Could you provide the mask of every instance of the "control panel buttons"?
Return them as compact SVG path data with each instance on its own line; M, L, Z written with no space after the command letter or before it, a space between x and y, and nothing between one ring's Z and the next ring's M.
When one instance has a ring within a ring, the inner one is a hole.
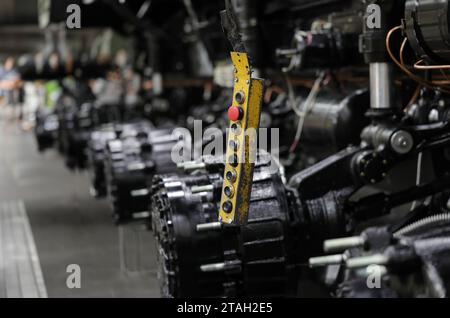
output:
M233 134L240 135L242 130L241 126L240 126L237 124L232 124L231 127L231 131Z
M251 134L247 135L246 132L259 128L264 89L264 80L251 77L251 69L247 54L240 52L232 52L231 57L235 70L235 81L233 93L233 99L228 110L228 116L230 123L228 135L224 177L222 188L221 201L219 215L220 221L225 224L230 224L243 225L247 223L248 217L252 185L251 179L253 174L254 164L251 159L256 156L256 148L257 142L256 137Z
M228 146L234 151L238 151L239 147L239 141L235 140L230 140Z
M235 94L235 99L237 103L242 104L245 102L245 96L244 92L240 91Z
M236 181L237 177L236 171L227 171L226 173L226 177L227 181L231 182L229 183L234 183Z
M238 156L235 154L234 154L230 156L229 155L228 162L232 167L237 167L239 163L238 164L239 159L238 161Z
M224 189L224 193L228 198L232 198L234 195L234 187L232 186L226 186Z
M222 206L223 211L227 213L231 213L233 209L233 205L232 202L228 201L225 201Z
M228 110L228 116L231 122L232 121L238 121L242 119L244 114L242 108L235 106L231 106Z

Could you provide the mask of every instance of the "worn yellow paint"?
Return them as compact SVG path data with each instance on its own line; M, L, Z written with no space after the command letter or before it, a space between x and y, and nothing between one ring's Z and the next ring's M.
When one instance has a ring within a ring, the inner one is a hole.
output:
M232 52L231 57L235 70L235 81L233 99L233 106L240 106L243 110L243 118L237 122L231 122L227 145L233 140L238 142L239 147L236 152L228 146L227 147L226 162L219 217L222 222L226 224L231 224L242 225L247 224L253 176L253 170L256 159L257 143L257 132L259 127L264 86L263 79L251 79L251 71L247 54L243 53ZM227 159L234 154L237 154L239 161L237 168L232 167ZM236 181L231 183L226 179L227 171L236 171ZM230 201L233 205L233 210L229 213L225 212L222 207L226 201ZM228 186L234 187L234 195L230 198L225 195L224 190ZM235 97L238 92L242 92L245 96L243 104L239 104ZM238 134L232 131L233 124L238 124L241 128Z

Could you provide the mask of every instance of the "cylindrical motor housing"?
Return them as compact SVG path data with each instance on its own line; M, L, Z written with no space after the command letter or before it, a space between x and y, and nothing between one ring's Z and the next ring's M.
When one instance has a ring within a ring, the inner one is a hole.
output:
M162 295L167 297L281 296L294 295L297 283L295 276L295 262L291 257L296 253L289 253L293 248L293 235L288 234L291 221L285 187L278 172L271 171L269 166L257 164L254 175L248 225L241 227L222 227L218 222L218 216L222 179L222 173L204 173L185 176L168 176L158 177L154 182L152 206L152 217L153 227L159 246L159 260Z
M337 151L351 144L358 144L360 132L370 121L364 116L370 104L370 99L367 90L357 90L348 95L340 95L323 93L318 96L314 105L306 115L304 123L302 138L302 143L312 147L319 144L322 149L325 147L330 150Z
M112 200L114 217L116 223L121 223L144 218L149 216L150 197L149 195L152 179L155 174L165 174L173 172L178 168L171 158L171 152L177 141L171 129L143 129L137 124L134 131L127 129L123 131L118 139L111 140L107 142L105 153L104 167L107 192Z
M407 0L405 6L405 20L404 24L405 32L411 46L419 57L431 63L446 64L450 64L450 35L449 0Z

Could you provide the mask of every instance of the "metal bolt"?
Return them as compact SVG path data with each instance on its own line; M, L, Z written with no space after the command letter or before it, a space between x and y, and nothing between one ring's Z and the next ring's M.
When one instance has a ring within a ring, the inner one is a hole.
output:
M131 171L135 171L144 169L145 168L145 164L143 163L132 163L127 166L127 170Z
M428 119L430 123L435 123L439 121L439 111L437 109L433 109L429 112Z
M182 162L177 164L177 168L185 168L183 167L190 164L194 164L197 162L193 161L190 161L186 162Z
M187 163L189 164L185 164L183 167L185 171L189 171L203 169L207 166L206 165L205 163Z
M191 193L195 194L196 193L206 192L210 192L214 190L214 186L212 185L205 185L203 186L192 186L191 189Z
M203 272L214 272L221 271L225 270L226 266L226 264L224 263L217 263L213 264L208 264L202 265L200 266L200 270Z
M224 271L226 270L235 268L241 264L241 262L237 260L233 260L235 261L230 261L218 263L209 264L201 265L199 269L203 272L211 272Z
M199 232L203 232L207 231L218 230L222 228L222 223L220 222L211 222L213 223L198 224L196 227L196 231Z
M391 146L393 150L400 154L405 154L409 153L412 149L414 145L414 141L412 136L409 132L405 131L398 131L392 135L391 140Z
M403 147L407 146L408 144L407 140L405 138L401 137L399 140L399 144Z
M361 247L365 245L365 240L363 237L359 236L356 236L352 237L342 238L326 240L324 243L324 251L327 252L332 252L343 251L347 249L357 247Z
M131 191L131 196L134 197L141 197L146 196L150 194L150 191L147 189L137 189L139 190L135 190Z
M377 254L373 255L366 256L351 258L346 260L346 267L349 268L359 268L366 267L372 265L387 265L389 261L388 257L382 254Z
M336 254L338 255L333 255L318 257L314 257L309 259L309 265L311 268L320 267L331 265L338 265L344 263L346 257L342 254Z

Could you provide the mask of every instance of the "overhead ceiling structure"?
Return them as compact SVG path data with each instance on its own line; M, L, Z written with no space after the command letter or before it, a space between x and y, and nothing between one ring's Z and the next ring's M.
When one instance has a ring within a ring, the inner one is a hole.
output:
M0 26L9 25L37 25L38 21L38 9L37 4L38 0L1 0L0 21Z
M18 55L38 50L44 45L44 32L38 28L38 19L37 0L1 0L0 21L0 51L2 55Z
M99 1L63 0L2 0L0 6L0 59L10 55L17 56L43 50L48 44L46 38L46 34L51 25L64 23L67 17L66 7L71 4L76 4L80 5L82 12L82 29L74 31L67 30L71 38L81 36L86 33L91 33L92 28L112 27L118 30L123 29L123 17L119 16L109 5ZM99 17L98 12L103 12Z

